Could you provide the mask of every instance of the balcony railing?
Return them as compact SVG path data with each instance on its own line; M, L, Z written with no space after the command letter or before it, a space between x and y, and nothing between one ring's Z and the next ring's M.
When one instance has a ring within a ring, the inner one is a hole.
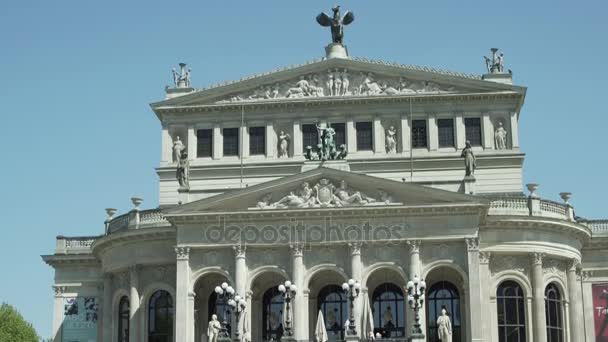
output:
M601 220L590 220L580 221L584 224L585 224L591 229L593 236L608 236L608 219L603 219Z
M556 202L535 197L501 197L499 198L491 198L491 201L489 211L489 215L504 215L527 216L536 216L552 218L565 220L574 221L573 208L568 204Z
M113 218L105 223L107 224L106 233L111 234L120 231L130 229L135 229L171 225L163 216L160 209L156 208L157 209L137 210L132 210L125 214Z
M56 242L56 254L83 254L90 253L91 246L95 240L99 238L99 236L70 237L58 236Z

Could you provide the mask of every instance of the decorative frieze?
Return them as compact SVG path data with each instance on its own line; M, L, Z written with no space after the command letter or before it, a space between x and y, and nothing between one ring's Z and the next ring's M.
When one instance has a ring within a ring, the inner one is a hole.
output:
M491 258L490 265L490 270L492 275L494 275L504 271L515 271L520 272L526 275L528 274L529 267L529 263L528 259L524 256L500 255L495 255ZM542 255L541 257L541 263L542 261Z
M158 266L154 266L151 268L151 272L154 278L158 281L165 279L174 277L176 272L175 266L169 265L160 265Z
M562 279L565 279L568 266L565 261L555 259L551 259L545 258L543 264L543 273L546 275L553 275L558 277Z
M177 258L177 260L187 260L189 259L190 247L175 247L175 251Z

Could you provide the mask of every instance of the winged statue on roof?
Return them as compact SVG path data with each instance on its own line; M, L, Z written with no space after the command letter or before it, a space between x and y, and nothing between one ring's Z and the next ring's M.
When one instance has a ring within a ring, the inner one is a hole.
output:
M354 16L353 12L347 11L342 18L340 11L340 6L336 6L332 8L333 14L333 18L323 12L316 17L316 21L322 26L327 27L331 27L332 41L336 44L342 44L343 38L344 26L348 25L354 21Z

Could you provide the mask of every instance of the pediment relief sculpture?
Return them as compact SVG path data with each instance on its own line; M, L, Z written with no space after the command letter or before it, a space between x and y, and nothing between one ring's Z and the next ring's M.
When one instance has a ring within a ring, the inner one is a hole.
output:
M335 68L323 73L318 73L301 76L297 79L260 86L256 89L230 95L217 103L227 103L245 101L254 101L293 98L328 97L363 96L402 95L455 93L456 88L428 81L416 81L401 77L376 76L372 73L364 72L357 73L344 68Z
M261 210L271 209L308 208L335 207L379 206L382 205L395 205L400 203L395 202L394 198L384 190L377 190L377 196L373 197L359 191L354 190L348 187L346 181L342 180L339 186L335 186L330 180L323 178L318 181L312 188L309 183L305 182L297 189L284 196L277 201L273 201L272 194L267 194L260 199L257 204L255 209L263 209Z

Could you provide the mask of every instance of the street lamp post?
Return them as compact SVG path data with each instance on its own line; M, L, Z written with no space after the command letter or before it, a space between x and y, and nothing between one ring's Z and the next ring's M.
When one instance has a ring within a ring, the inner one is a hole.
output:
M221 327L219 337L220 340L230 340L230 335L227 328L227 317L230 311L230 307L236 314L236 318L237 326L235 330L235 339L238 339L239 335L238 323L241 315L244 310L246 306L246 302L244 298L237 294L232 286L228 285L228 283L224 282L220 285L215 287L215 292L219 298L223 299L223 300L226 305L223 314L223 319L221 323Z
M283 340L292 340L293 336L293 329L291 301L295 295L297 291L296 285L291 283L288 279L285 283L278 286L278 289L282 294L286 305L284 314L284 325L285 323L284 331Z
M424 335L421 328L419 311L424 303L426 284L424 280L419 280L418 276L416 275L413 280L407 283L408 299L408 303L413 310L415 315L415 322L413 330L409 340L424 339Z
M361 286L359 282L349 278L348 282L342 283L342 289L349 299L349 317L348 336L356 336L357 334L355 322L354 311L354 300L358 297L360 292Z

